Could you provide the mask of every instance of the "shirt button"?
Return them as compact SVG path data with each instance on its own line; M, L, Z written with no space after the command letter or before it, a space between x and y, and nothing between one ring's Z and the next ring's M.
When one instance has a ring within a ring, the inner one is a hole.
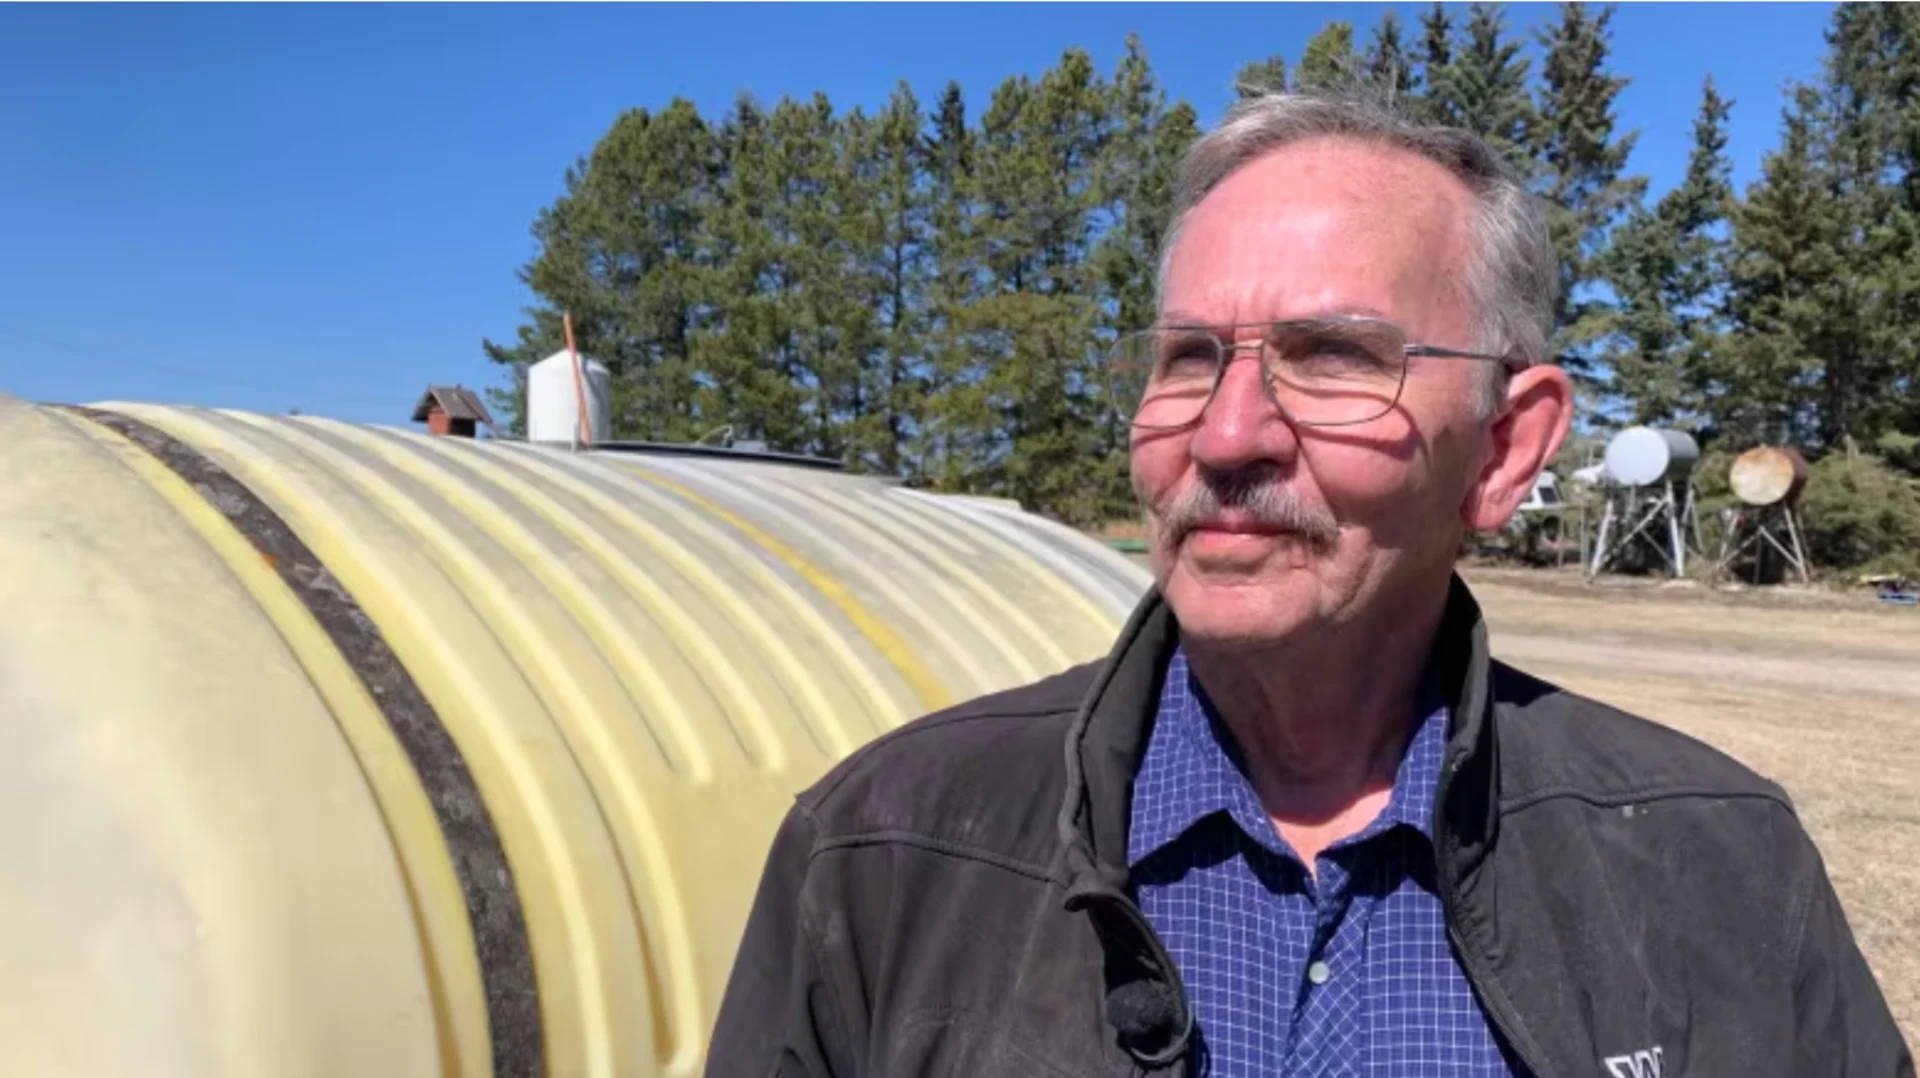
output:
M1315 985L1323 985L1330 979L1331 971L1327 963L1323 961L1315 961L1308 967L1307 974L1309 981Z

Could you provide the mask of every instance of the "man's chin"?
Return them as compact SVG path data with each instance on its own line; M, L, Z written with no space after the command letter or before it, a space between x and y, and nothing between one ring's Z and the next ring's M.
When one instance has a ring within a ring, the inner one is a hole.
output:
M1183 638L1223 650L1259 650L1287 642L1313 621L1317 607L1318 581L1310 572L1285 567L1244 577L1204 572L1176 563L1161 589L1179 624Z

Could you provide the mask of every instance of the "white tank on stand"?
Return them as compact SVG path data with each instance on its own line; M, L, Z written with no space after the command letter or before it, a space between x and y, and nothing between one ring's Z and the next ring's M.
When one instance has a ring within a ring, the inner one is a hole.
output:
M1698 552L1702 546L1696 513L1692 475L1701 455L1698 444L1687 432L1671 429L1634 426L1617 433L1609 442L1604 452L1604 477L1608 482L1607 498L1588 572L1598 574L1606 564L1637 543L1651 545L1675 577L1685 576L1688 547Z
M611 439L611 378L606 367L588 357L581 356L581 382L576 386L573 354L564 349L529 367L527 394L527 437L530 442L573 444L586 435L585 440L597 444ZM580 398L583 394L585 399L588 422L583 432L580 422Z
M1604 458L1608 476L1621 485L1638 487L1652 485L1688 475L1698 462L1700 451L1695 440L1684 431L1637 426L1623 430L1612 438L1606 448Z

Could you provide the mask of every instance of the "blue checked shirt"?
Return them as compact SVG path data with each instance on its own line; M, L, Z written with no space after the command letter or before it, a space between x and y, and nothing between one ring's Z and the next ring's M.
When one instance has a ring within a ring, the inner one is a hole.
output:
M1504 1076L1521 1074L1520 1065L1506 1054L1449 947L1441 904L1434 888L1430 823L1446 740L1447 708L1438 707L1422 721L1400 766L1388 805L1369 827L1320 854L1314 879L1277 832L1227 746L1232 744L1191 676L1184 654L1176 651L1133 793L1128 856L1140 906L1170 948L1196 1013L1201 1074L1217 1078L1319 1078L1323 1076Z

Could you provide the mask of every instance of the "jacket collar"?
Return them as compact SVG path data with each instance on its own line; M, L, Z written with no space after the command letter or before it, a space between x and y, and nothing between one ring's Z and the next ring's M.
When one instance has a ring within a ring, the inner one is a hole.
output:
M1088 912L1105 948L1109 1018L1129 1051L1145 1066L1164 1066L1183 1054L1194 1022L1176 968L1157 936L1128 895L1127 840L1132 784L1147 744L1168 661L1178 643L1178 623L1156 587L1142 598L1098 671L1068 731L1065 744L1066 788L1058 819L1067 909ZM1455 573L1429 659L1429 672L1450 708L1451 722L1432 823L1443 900L1457 891L1459 880L1480 863L1494 838L1497 772L1492 724L1487 636L1481 612L1463 580Z

